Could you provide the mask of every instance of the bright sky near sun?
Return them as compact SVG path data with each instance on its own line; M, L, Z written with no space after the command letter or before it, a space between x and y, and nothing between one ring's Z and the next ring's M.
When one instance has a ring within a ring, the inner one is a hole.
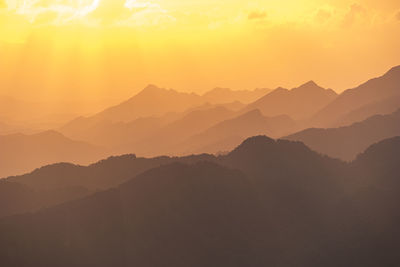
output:
M127 98L149 83L185 91L203 92L217 86L230 87L234 89L253 89L257 87L293 87L312 79L324 86L333 88L339 91L358 84L368 78L381 74L389 68L400 63L400 0L260 0L256 1L222 0L154 0L150 1L138 0L0 0L0 94L13 95L21 98L46 99L51 100L76 98L106 101Z

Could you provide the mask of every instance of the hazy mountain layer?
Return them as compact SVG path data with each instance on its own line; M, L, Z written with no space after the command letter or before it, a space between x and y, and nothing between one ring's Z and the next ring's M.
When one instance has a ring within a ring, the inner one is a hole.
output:
M303 142L312 149L321 153L335 158L339 158L345 160L354 160L357 155L361 153L371 145L382 140L400 135L400 109L396 112L389 115L378 115L371 117L366 120L345 127L325 129L318 129L314 128L305 130L286 137L284 139L299 141Z
M339 122L343 116L364 107L367 105L372 105L377 102L386 100L389 98L399 98L400 94L400 66L397 66L388 71L386 74L380 77L372 79L361 85L355 88L347 90L340 95L340 96L314 116L312 120L312 125L319 127L330 127ZM373 109L370 109L366 116L368 117L376 114ZM347 122L357 122L351 120ZM381 106L378 110L382 108Z
M41 166L59 162L69 162L87 164L97 161L106 155L105 151L101 148L93 146L83 142L74 141L54 131L49 131L31 135L16 134L0 136L0 177L4 177L17 174L25 173Z

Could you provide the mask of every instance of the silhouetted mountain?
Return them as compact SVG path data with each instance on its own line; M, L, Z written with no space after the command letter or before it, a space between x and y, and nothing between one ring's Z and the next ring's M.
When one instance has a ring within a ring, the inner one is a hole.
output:
M320 87L312 81L311 81L299 87L289 90L282 88L278 88L255 102L248 105L245 109L247 111L255 109L259 109L264 115L269 116L287 115L297 120L300 119L305 119L312 116L322 108L335 99L337 95L333 90Z
M271 92L271 90L264 88L256 89L252 91L248 90L239 90L237 91L226 88L216 88L212 90L207 92L203 96L204 99L211 103L216 104L234 102L239 101L247 104L253 102Z
M194 157L171 158L167 157L160 157L151 159L137 158L133 155L125 155L117 157L111 157L86 167L67 163L59 163L43 167L25 175L10 177L4 180L3 184L0 183L0 191L9 192L1 195L3 201L6 205L0 207L0 218L9 215L22 213L35 210L80 198L101 190L105 190L117 186L132 177L153 168L174 162L193 163L207 160L212 161L215 159L213 156L201 155Z
M4 180L0 180L0 218L9 216L14 215L18 213L23 213L31 211L36 205L36 196L34 191L28 187L18 183L10 182Z
M393 68L381 77L373 79L353 89L347 90L331 103L320 111L312 120L312 125L319 127L330 127L340 121L342 117L351 112L359 109L367 105L375 103L378 101L382 101L389 98L398 98L400 94L400 66L398 66ZM375 113L369 113L369 117Z
M149 171L139 176L115 189L96 194L88 198L43 211L34 215L28 215L7 219L0 222L0 252L2 264L24 266L108 266L112 265L125 266L232 266L265 266L263 262L268 257L268 253L259 251L260 244L265 239L261 231L262 224L258 217L260 211L251 186L242 174L208 163L203 163L191 166L173 164ZM29 222L29 228L23 227Z
M399 137L383 141L370 147L352 163L346 163L320 155L298 142L282 140L276 141L263 136L248 139L226 156L215 157L206 155L181 158L137 159L131 156L113 158L89 167L77 167L77 169L95 169L112 180L112 171L126 173L116 180L127 181L114 189L98 193L88 197L33 213L0 219L0 257L6 266L144 266L321 266L395 266L398 261L398 247L396 241L400 239L397 229L400 222L397 209L398 197L398 182L400 141ZM135 167L129 176L131 165L144 166L143 162L168 164L137 175ZM24 177L25 181L34 182L37 178ZM176 160L187 163L172 163ZM203 159L214 163L201 162Z
M0 136L0 177L3 177L27 172L44 165L60 162L71 162L85 164L99 160L105 156L103 149L81 142L73 141L54 131L48 131L37 134L31 135L16 134Z
M349 126L337 128L325 129L308 129L284 138L286 139L299 141L303 142L312 149L329 156L346 160L353 160L358 154L362 152L372 144L385 139L400 135L400 109L398 111L390 115L376 115L364 121Z
M53 206L83 197L88 195L91 193L86 188L80 187L60 187L56 189L44 190L35 190L25 185L16 182L12 182L5 180L0 180L0 218L6 217L19 214L37 211L44 208ZM56 173L56 175L62 175L62 173Z
M201 133L190 138L182 143L180 146L182 153L216 153L222 151L228 151L232 149L245 139L255 135L265 134L271 136L278 136L285 132L288 133L294 130L296 126L294 121L287 116L267 117L263 116L259 110L253 110L237 117L221 122Z
M400 137L395 137L373 145L363 153L350 165L349 173L346 178L350 185L348 189L352 196L351 207L352 211L347 218L353 220L352 227L338 234L337 241L324 245L321 261L315 260L315 266L384 266L397 266L400 259L398 252L400 236L398 229L400 218L398 213L399 193L399 187L400 159L399 155L400 147Z

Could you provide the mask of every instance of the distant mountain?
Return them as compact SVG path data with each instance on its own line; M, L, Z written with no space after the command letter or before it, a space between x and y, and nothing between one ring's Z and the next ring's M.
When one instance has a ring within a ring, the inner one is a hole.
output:
M256 89L252 91L248 90L239 90L237 91L226 88L216 88L212 90L205 93L202 97L207 101L214 104L226 103L230 103L238 101L247 104L253 102L271 92L271 90L264 88Z
M35 133L52 128L59 127L77 116L77 114L84 114L89 108L86 107L89 106L76 103L60 103L56 105L50 103L30 101L21 100L13 97L0 95L0 121L1 121L11 126L11 130L0 134L10 134L20 132L20 133L29 134Z
M153 117L141 118L128 123L121 122L115 123L95 123L88 128L85 121L76 121L76 125L81 124L79 129L86 129L85 131L69 132L69 135L75 139L84 141L108 147L112 153L116 154L133 153L143 156L152 156L164 154L174 154L173 147L182 140L199 133L219 122L235 116L235 112L227 109L223 106L215 105L208 105L192 109L184 113L168 115L158 118Z
M180 154L180 143L185 140L204 131L218 123L234 117L236 113L225 108L216 106L218 107L202 110L203 109L192 111L180 119L168 124L152 133L149 133L147 138L136 140L132 139L131 143L125 143L118 151L119 153L133 151L139 155L150 156L158 155L162 154L167 155L175 155Z
M245 109L247 111L255 109L259 109L265 116L270 116L287 115L296 120L301 120L306 119L312 116L322 108L335 99L337 95L332 89L325 89L319 86L315 82L311 81L299 87L289 90L283 88L279 88L266 95L260 99L248 105Z
M244 104L238 102L237 97L240 97L234 94L226 99L210 104L210 99L191 93L185 93L159 88L153 85L150 85L142 91L130 99L116 106L107 109L91 117L79 117L60 128L60 132L71 138L99 145L111 147L117 146L123 143L131 143L140 141L141 139L152 135L164 126L176 120L182 119L190 113L197 110L209 110L223 107L235 111L243 108ZM210 116L210 122L215 121ZM256 92L260 92L263 90L257 90Z
M344 116L352 112L358 112L359 109L364 107L368 110L368 105L373 105L378 102L386 100L390 98L400 98L400 66L398 66L393 68L381 77L370 80L356 88L347 90L331 103L325 107L317 114L316 114L312 120L312 125L319 127L330 127L340 122ZM367 116L372 116L375 110L371 108L370 112L366 112ZM366 116L364 114L361 118ZM354 122L351 119L350 122Z
M289 140L301 141L314 150L332 157L350 161L355 159L358 154L361 153L372 144L385 139L400 135L400 109L396 112L389 115L376 115L364 121L347 126L338 128L322 129L318 129L314 128L305 130L291 135L285 138Z
M128 122L141 117L160 116L170 112L182 112L191 107L205 103L205 102L200 96L193 93L182 93L171 89L169 90L157 87L158 86L150 85L130 99L116 106L109 108L93 117L97 119L115 122L121 122L119 121Z
M60 130L62 133L70 137L84 136L87 131L91 131L104 125L111 125L117 123L130 123L141 118L148 118L161 117L172 112L182 112L190 108L204 104L205 102L199 95L179 92L176 91L159 88L153 85L150 85L136 95L128 100L116 106L107 109L91 117L81 117L74 120L63 126Z
M223 121L211 127L203 132L193 136L180 144L180 149L182 153L215 153L223 151L229 151L239 144L246 138L257 135L261 135L278 136L283 133L288 133L294 130L296 126L295 122L287 116L267 117L263 116L259 110L254 110L228 120Z
M18 132L22 131L21 130L19 126L10 125L9 123L0 122L0 135L4 135L13 133Z
M398 95L394 95L388 98L381 101L376 101L372 103L365 105L358 109L352 111L343 116L337 120L333 127L337 127L350 125L356 122L362 121L372 116L377 115L383 115L390 114L394 112L400 108L400 91Z
M130 122L121 122L99 121L94 119L78 118L68 124L61 129L62 133L69 137L74 139L109 148L110 150L116 147L120 146L129 142L141 140L156 132L166 124L169 120L165 117L147 117L143 118L139 118Z
M78 142L67 138L60 134L54 131L48 131L32 135L16 134L0 136L0 177L3 177L27 172L44 165L65 161L83 164L87 164L98 160L105 156L103 149L82 142Z
M246 105L241 102L237 101L233 101L235 102L225 103L223 102L219 104L212 104L208 102L200 106L198 106L191 108L187 110L182 114L186 115L188 113L195 111L204 110L208 110L213 108L222 107L232 111L238 111L244 108Z

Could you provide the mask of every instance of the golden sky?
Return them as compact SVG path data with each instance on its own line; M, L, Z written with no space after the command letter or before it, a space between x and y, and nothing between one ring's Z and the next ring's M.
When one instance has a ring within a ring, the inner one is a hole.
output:
M133 0L0 0L0 95L11 95L26 99L52 100L77 99L107 104L129 97L149 83L184 91L203 92L217 86L228 87L235 89L273 88L278 86L293 87L311 79L322 85L339 91L356 85L368 78L382 74L391 67L400 64L400 0L264 0L254 1L224 0L155 0L151 1Z

